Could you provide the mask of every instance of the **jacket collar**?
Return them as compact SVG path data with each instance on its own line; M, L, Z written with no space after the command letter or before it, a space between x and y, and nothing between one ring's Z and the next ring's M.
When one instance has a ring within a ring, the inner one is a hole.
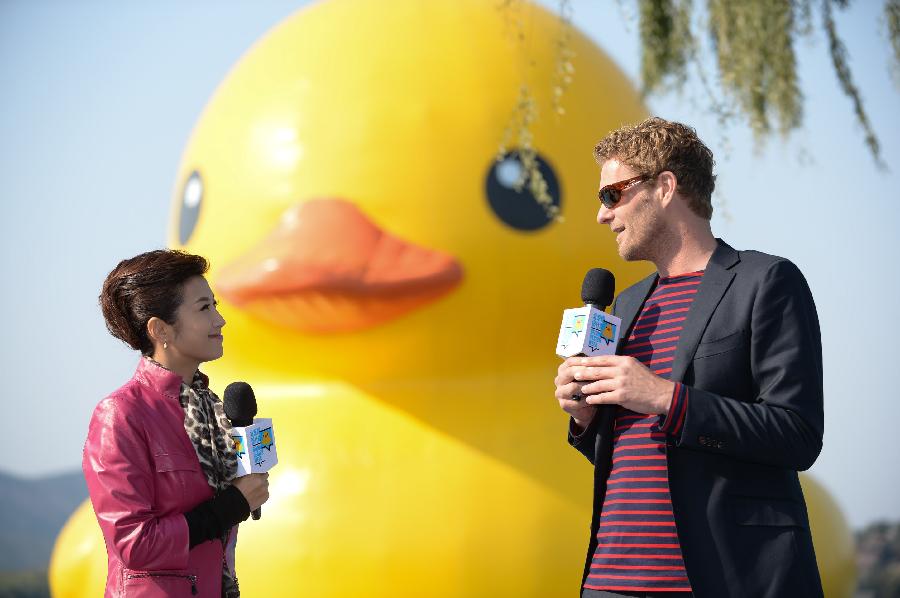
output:
M732 269L740 260L739 252L717 237L717 245L705 269L704 275L685 322L674 357L670 380L681 382L695 352L701 337L714 311L735 275ZM617 315L622 319L623 338L629 335L635 319L658 279L658 273L654 273L634 285L628 301L621 305L617 303L616 308Z
M740 254L721 239L717 239L718 246L711 257L689 311L675 352L670 380L679 382L683 380L684 375L695 354L697 347L711 317L735 276L734 266L740 262Z
M181 376L165 368L146 357L141 357L137 366L133 379L145 386L165 396L172 398L178 398L181 391L182 380ZM204 387L208 385L208 379L206 375L201 372L198 372L202 380Z

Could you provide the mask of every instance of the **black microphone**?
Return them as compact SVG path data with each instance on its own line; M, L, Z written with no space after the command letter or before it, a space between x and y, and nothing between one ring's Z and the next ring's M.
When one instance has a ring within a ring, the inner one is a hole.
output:
M253 419L257 413L257 405L254 392L248 383L241 381L230 383L225 389L223 402L224 412L231 422L233 426L242 427L252 425Z
M602 268L592 268L586 274L583 280L581 295L585 307L564 310L556 351L558 356L566 358L578 355L589 356L614 354L617 346L621 323L621 319L604 312L605 308L612 303L615 290L615 278L611 272Z
M585 275L582 286L581 293L581 298L585 305L593 305L602 311L611 304L614 296L615 286L615 279L613 274L608 270L601 268L592 268Z
M228 385L224 391L223 406L225 414L231 422L233 427L247 427L253 425L257 410L257 405L254 392L249 384L239 380ZM261 507L252 511L251 515L255 521L261 518Z

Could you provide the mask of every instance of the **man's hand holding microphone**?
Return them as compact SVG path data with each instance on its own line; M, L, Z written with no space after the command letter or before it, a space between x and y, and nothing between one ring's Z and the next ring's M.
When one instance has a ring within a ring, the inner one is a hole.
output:
M600 311L612 302L615 286L614 276L607 270L596 268L588 271L584 279L581 296L586 308L565 311L556 353L566 358L560 365L554 382L556 386L555 395L561 408L572 417L577 433L588 427L596 413L597 405L620 405L635 412L649 414L668 414L675 384L656 375L634 357L614 355L620 331L621 320Z
M648 414L667 414L670 406L674 389L674 383L657 376L638 360L630 356L602 355L591 357L569 357L560 365L555 379L556 395L561 408L573 418L575 424L583 431L590 423L598 405L620 405L634 412Z

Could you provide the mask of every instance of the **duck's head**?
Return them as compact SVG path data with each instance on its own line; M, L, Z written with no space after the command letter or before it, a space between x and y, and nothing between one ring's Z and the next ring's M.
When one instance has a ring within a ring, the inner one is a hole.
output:
M642 105L629 82L598 48L576 31L571 37L573 80L561 98L565 115L553 113L560 25L557 17L530 3L503 9L490 0L395 0L388 7L379 0L329 0L296 13L256 44L221 85L195 128L181 164L173 203L170 244L211 259L210 282L224 305L226 360L248 374L276 381L335 377L361 383L392 379L423 380L452 376L501 376L536 367L553 367L553 349L562 309L577 304L581 276L591 266L614 267L622 286L647 272L646 266L621 266L611 233L596 224L598 168L591 156L592 145L612 127L643 117ZM526 191L515 191L521 165L514 155L498 162L498 149L516 111L522 82L527 82L539 113L532 130L542 172L564 221L557 221Z

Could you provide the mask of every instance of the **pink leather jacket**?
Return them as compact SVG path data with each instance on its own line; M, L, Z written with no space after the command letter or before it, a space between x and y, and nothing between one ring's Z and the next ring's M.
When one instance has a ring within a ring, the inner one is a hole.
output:
M224 551L220 541L207 541L189 550L189 532L183 513L213 497L192 444L183 427L184 414L179 401L181 377L142 358L132 379L98 404L91 419L83 456L83 468L91 501L105 540L108 556L107 597L178 597L183 596L220 597Z

